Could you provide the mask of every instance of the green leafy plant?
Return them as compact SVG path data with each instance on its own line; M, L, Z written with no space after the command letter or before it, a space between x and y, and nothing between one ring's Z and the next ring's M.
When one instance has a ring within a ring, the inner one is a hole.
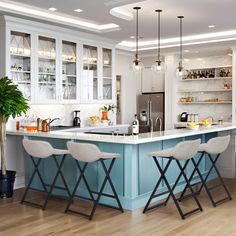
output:
M0 79L0 161L1 165L0 168L2 172L2 176L6 174L6 152L5 154L6 148L6 124L11 115L14 118L19 115L26 112L29 108L28 104L21 91L12 82L8 77L4 77Z
M111 104L106 104L108 105L103 105L105 106L101 107L101 109L103 112L114 111L114 110L116 107L114 104L110 105Z

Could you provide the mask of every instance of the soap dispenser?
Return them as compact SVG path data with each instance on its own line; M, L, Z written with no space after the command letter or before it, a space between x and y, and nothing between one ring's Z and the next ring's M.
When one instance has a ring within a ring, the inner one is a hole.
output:
M79 127L79 129L81 125L80 112L81 111L78 110L74 111L74 115L73 124L74 127Z

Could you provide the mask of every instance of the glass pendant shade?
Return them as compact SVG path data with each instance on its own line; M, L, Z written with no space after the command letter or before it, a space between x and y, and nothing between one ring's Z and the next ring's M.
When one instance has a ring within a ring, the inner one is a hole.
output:
M144 66L142 62L138 60L134 60L132 66L132 70L135 71L142 71L144 68Z
M138 53L139 53L139 49L138 45L139 41L139 33L138 29L139 31L138 20L138 11L142 8L138 7L135 7L133 8L136 12L136 49L135 58L132 64L132 69L134 72L137 71L142 71L144 68L144 66L142 62L140 61Z
M155 62L152 66L151 68L152 70L157 72L158 73L165 73L167 69L167 66L165 62L161 61L155 61Z
M165 63L161 58L161 46L160 42L161 34L161 19L160 15L162 11L162 10L159 9L154 11L156 12L158 17L157 20L158 29L157 30L158 34L157 39L158 37L157 54L157 59L154 63L151 68L152 70L158 73L165 73L167 69L167 67Z
M182 80L186 78L188 73L187 72L182 66L178 66L176 70L176 77L180 80Z

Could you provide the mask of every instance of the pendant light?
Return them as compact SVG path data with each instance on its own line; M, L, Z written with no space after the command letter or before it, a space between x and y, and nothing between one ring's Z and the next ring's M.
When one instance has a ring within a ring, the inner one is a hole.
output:
M139 32L138 29L139 31L138 18L138 11L142 8L140 7L135 7L133 8L136 12L136 46L135 61L134 59L132 67L133 71L139 71L143 70L144 66L142 62L140 61L138 53Z
M179 46L180 50L180 55L179 64L176 71L176 75L178 79L182 79L186 77L187 73L185 69L183 67L183 53L182 38L183 31L182 28L182 24L184 16L179 16L177 17L180 21L180 48Z
M158 23L157 21L158 29L158 46L157 55L157 59L152 66L152 70L157 72L160 73L165 73L167 68L167 67L164 61L162 61L161 56L160 40L161 32L161 22L160 15L162 11L162 10L159 9L154 11L157 12L157 19Z

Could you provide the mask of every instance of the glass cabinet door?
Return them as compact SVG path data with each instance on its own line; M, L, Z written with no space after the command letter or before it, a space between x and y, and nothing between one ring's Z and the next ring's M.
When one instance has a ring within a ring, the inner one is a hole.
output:
M84 101L89 100L97 100L98 98L98 52L97 47L90 46L88 45L84 45L83 48L83 71L82 86L83 90L82 91L83 95L83 99Z
M76 75L76 64L77 60L76 55L76 43L68 42L63 40L62 45L62 89L63 99L66 100L75 100L77 97L76 90L77 86Z
M111 100L112 98L112 81L113 83L112 74L112 51L111 49L107 49L103 48L103 92L103 100Z
M39 98L41 98L45 100L56 100L56 41L55 39L42 36L39 36L38 45L38 90Z
M31 82L32 84L31 77L31 38L30 34L23 33L19 32L11 31L10 54L10 66L11 78L16 85L18 85L18 87L22 92L25 98L29 101L31 101Z

